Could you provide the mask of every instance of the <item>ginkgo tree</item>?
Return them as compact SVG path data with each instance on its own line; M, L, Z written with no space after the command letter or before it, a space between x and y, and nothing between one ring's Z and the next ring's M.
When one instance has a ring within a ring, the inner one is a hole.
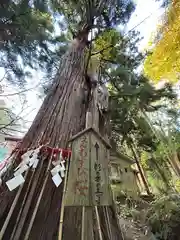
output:
M163 24L159 26L156 34L154 34L154 39L152 40L149 52L144 64L144 71L147 76L156 82L162 79L166 79L174 82L179 80L180 66L180 40L179 36L180 32L180 3L178 0L174 0L170 6L167 12L167 16L165 15L164 19Z

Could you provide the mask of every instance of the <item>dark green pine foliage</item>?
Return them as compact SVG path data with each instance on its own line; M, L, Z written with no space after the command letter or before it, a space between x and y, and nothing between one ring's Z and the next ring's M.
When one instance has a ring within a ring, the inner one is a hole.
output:
M116 70L111 73L112 78L110 91L112 100L111 102L113 110L111 114L112 118L112 132L116 139L119 138L118 142L131 141L132 136L136 139L138 146L143 148L144 150L151 151L156 149L157 143L157 139L149 125L143 114L145 112L154 112L166 106L160 104L153 104L163 99L168 99L173 100L177 98L173 91L171 86L167 85L163 88L158 90L154 88L146 78L142 76L138 76L134 74L123 73L122 70L117 68Z
M0 6L0 48L1 50L0 67L5 69L9 74L8 79L15 83L24 83L25 78L23 78L31 72L28 72L31 68L36 69L41 69L48 73L48 79L52 72L57 70L59 59L65 51L67 46L65 43L67 39L63 36L70 33L72 37L77 36L79 31L87 24L90 30L96 28L96 37L104 31L104 30L113 28L119 24L125 24L129 19L132 12L135 8L134 4L131 0L125 1L107 1L106 5L103 1L79 1L73 0L68 2L66 1L48 0L44 1L40 0L20 0L18 1L12 0L1 1ZM61 30L60 37L59 34L59 30ZM108 6L115 6L112 8ZM56 30L58 30L58 37Z
M7 71L8 75L8 80L14 83L18 83L23 84L25 79L24 77L28 75L31 68L36 69L40 68L43 69L47 69L52 63L52 57L53 53L48 46L54 43L53 35L54 29L52 18L50 14L46 11L47 9L39 5L34 5L33 1L23 0L17 1L10 0L6 1L0 1L0 6L0 67Z
M145 77L141 75L133 74L133 71L130 71L121 67L118 67L110 73L109 76L111 80L110 86L111 104L111 118L112 138L112 142L125 153L130 155L132 154L131 150L132 146L137 150L139 163L141 164L141 155L142 153L146 155L144 161L143 168L146 172L151 184L151 178L160 192L165 192L173 189L171 183L172 177L169 168L170 164L168 164L169 160L167 154L159 154L161 151L162 143L167 141L167 137L157 130L149 123L148 114L158 112L163 109L163 112L167 114L168 117L176 118L177 112L171 107L176 101L177 97L173 90L171 85L167 84L162 89L155 89ZM165 100L172 104L171 106L164 104L162 100ZM157 125L156 122L153 123Z

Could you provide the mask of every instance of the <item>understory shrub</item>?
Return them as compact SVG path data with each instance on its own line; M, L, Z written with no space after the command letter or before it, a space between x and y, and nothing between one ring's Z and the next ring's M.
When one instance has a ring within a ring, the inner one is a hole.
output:
M170 195L161 197L152 202L147 212L146 219L147 224L151 227L151 230L157 240L180 240L180 194L172 194Z

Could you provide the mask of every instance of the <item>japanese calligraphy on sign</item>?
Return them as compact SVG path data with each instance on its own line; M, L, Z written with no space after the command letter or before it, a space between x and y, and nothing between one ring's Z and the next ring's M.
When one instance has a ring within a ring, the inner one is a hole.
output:
M77 140L73 142L72 147L72 157L71 159L69 173L67 187L67 193L65 199L65 204L69 206L77 205L89 205L89 138L88 134L83 134L85 135L80 136Z
M96 198L95 200L98 206L99 204L100 206L100 200L103 193L101 190L101 165L99 163L95 163L94 165L95 175L96 189L95 194Z
M107 147L105 143L97 136L95 130L85 130L76 135L72 139L72 152L67 182L67 188L65 196L65 206L87 206L106 205L110 204L109 180L108 169Z
M87 195L88 187L88 170L85 166L85 161L87 161L87 144L88 144L87 140L87 136L85 134L80 141L80 145L78 150L77 167L77 180L75 182L75 192L81 194L79 195L85 196Z

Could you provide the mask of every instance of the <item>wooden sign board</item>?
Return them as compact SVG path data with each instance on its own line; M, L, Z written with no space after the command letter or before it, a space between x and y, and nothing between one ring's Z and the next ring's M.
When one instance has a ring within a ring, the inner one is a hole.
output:
M107 205L111 205L111 196L109 180L108 158L109 152L109 145L97 134L95 130L91 129L87 129L79 134L73 138L72 143L72 154L70 164L68 177L67 186L65 197L65 206L88 206Z

